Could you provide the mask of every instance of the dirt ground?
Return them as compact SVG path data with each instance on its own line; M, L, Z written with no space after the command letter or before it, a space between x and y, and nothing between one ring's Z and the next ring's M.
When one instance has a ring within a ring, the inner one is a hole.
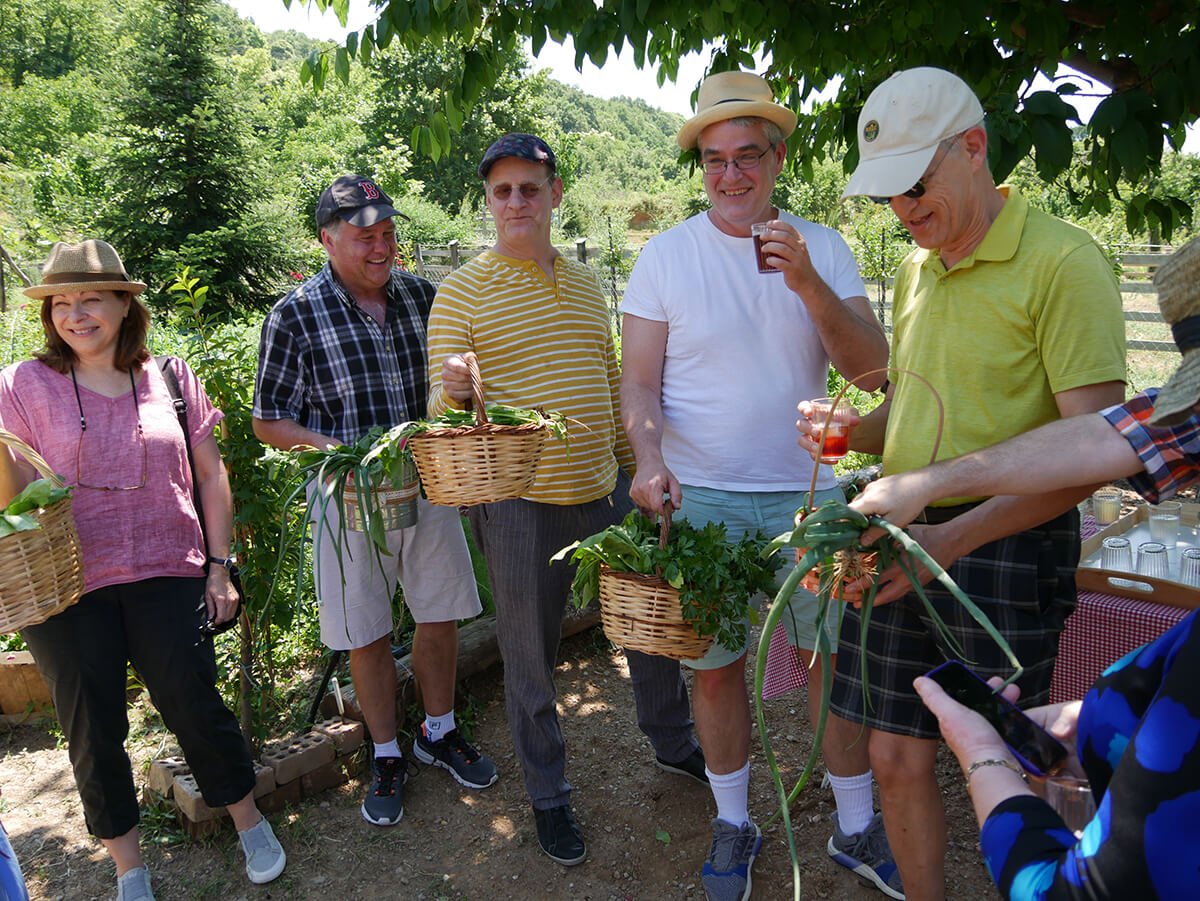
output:
M648 743L636 728L625 660L595 629L564 642L558 674L560 713L568 744L568 776L574 787L574 804L588 843L588 861L572 869L557 865L542 854L507 732L500 668L472 680L473 736L494 759L502 778L482 793L463 790L442 771L420 767L407 782L405 818L394 828L382 829L366 825L357 811L366 786L357 780L271 818L290 859L282 877L262 888L248 884L232 827L206 842L190 841L159 816L143 816L143 846L158 899L478 899L503 898L594 899L703 899L698 875L710 841L711 795L702 785L658 770ZM99 844L86 833L66 754L52 730L25 726L0 733L4 754L0 766L0 813L26 874L32 899L107 899L115 896L114 870ZM805 789L793 809L803 897L874 901L885 897L830 861L824 850L830 834L831 793L815 784ZM947 881L952 898L975 899L995 896L978 851L977 832L958 769L944 749L939 771L948 813ZM768 702L768 719L787 785L793 784L811 742L802 692ZM764 847L753 871L754 898L779 899L791 897L791 867L783 830L777 822L764 831ZM155 756L174 751L170 734L138 704L129 748L139 774ZM761 824L778 805L758 747L752 772L751 811Z

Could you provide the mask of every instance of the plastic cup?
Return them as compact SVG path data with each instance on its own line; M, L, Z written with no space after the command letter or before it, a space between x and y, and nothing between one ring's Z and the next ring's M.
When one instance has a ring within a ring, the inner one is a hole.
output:
M1169 575L1169 564L1166 546L1159 542L1152 541L1143 543L1138 548L1136 573L1152 578L1166 579Z
M758 273L764 274L779 273L782 271L770 265L767 261L768 257L764 255L762 248L765 233L769 230L769 222L752 223L751 231Z
M1101 526L1111 524L1120 518L1122 495L1121 490L1115 487L1109 486L1095 490L1092 496L1092 511L1095 522Z
M835 402L833 398L825 397L809 401L812 408L812 422L819 428L824 427L824 444L821 451L820 462L828 464L836 463L848 452L850 436L853 427L849 421L852 416L857 416L857 410L843 397Z
M1066 826L1078 837L1096 812L1095 801L1088 782L1082 779L1064 776L1056 776L1047 778L1045 785L1046 800L1062 818Z
M1194 587L1200 587L1200 548L1194 547L1185 547L1180 554L1180 580L1183 584Z
M1167 501L1151 507L1149 519L1151 537L1153 541L1161 543L1172 550L1177 544L1181 510L1182 506L1180 502Z
M1119 536L1104 538L1101 551L1101 568L1111 571L1133 572L1133 559L1130 541L1126 538Z

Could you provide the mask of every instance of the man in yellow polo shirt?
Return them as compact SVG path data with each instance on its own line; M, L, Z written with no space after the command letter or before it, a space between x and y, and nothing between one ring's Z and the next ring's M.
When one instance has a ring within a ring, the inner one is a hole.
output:
M1063 417L1098 411L1124 399L1124 323L1119 292L1107 259L1087 232L1032 208L1014 187L996 186L987 165L988 138L982 106L965 81L942 69L920 68L897 73L871 93L857 122L860 161L844 193L886 201L918 246L899 267L895 281L891 384L885 402L852 432L852 448L882 454L885 473L898 473L929 464L939 426L936 399L910 372L928 379L945 405L945 427L936 457L955 457ZM867 644L868 701L864 704L857 611L846 609L831 711L869 728L869 749L889 841L909 899L944 898L945 821L935 770L938 724L912 688L913 679L955 653L938 641L918 599L898 572L885 574L869 624ZM1074 574L1079 554L1078 514L1058 492L1009 503L1002 498L956 497L927 508L918 521L943 528L916 528L915 534L1005 636L1026 668L1020 683L1022 704L1046 704L1061 625L1075 602ZM927 586L928 594L980 675L1010 674L996 647L945 591ZM811 424L800 421L801 444L813 451Z
M563 614L573 570L564 562L547 563L559 549L619 521L632 508L624 466L631 467L633 457L619 427L619 372L608 305L595 275L584 265L563 257L550 243L551 215L561 202L563 189L551 148L537 136L510 133L493 143L478 167L498 236L494 246L452 273L439 288L429 319L430 413L461 406L473 395L464 356L476 356L488 401L522 407L541 407L563 413L571 422L569 454L560 442L547 442L532 488L523 498L471 507L468 516L477 543L486 559L496 609L509 726L532 805L540 846L554 860L569 867L587 856L583 835L570 807L571 787L565 776L565 748L555 706L553 675ZM626 651L641 729L652 742L659 767L706 783L704 759L692 732L689 700L677 662L665 658Z

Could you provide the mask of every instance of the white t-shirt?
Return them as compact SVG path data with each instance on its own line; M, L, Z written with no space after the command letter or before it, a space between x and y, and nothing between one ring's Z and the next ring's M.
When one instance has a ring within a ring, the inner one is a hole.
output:
M802 300L787 288L783 275L758 273L751 238L730 237L715 226L704 212L649 240L636 263L621 304L621 312L669 325L662 380L663 435L662 450L666 464L682 483L733 491L806 491L812 479L812 458L796 444L797 402L826 395L828 359ZM805 239L816 271L837 296L843 299L866 296L854 256L837 231L783 212L779 217L795 227ZM831 487L835 482L832 468L822 465L817 488Z

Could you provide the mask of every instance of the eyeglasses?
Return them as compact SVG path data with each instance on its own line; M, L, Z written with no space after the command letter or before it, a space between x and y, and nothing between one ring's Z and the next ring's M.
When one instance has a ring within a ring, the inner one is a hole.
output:
M898 195L912 199L917 199L925 195L927 188L926 184L934 175L948 156L954 145L963 135L956 135L945 147L945 152L939 161L908 190ZM869 196L870 200L878 204L889 204L892 198L888 196Z
M526 182L515 186L507 183L503 183L496 185L488 185L488 190L493 198L501 202L507 202L511 197L514 189L519 190L523 199L531 201L537 199L545 187L554 179L553 174L540 183Z
M714 158L703 160L701 164L703 171L708 175L723 174L728 166L732 165L738 171L749 171L758 168L763 157L773 149L775 145L770 145L759 153L749 152L740 154L729 160Z
M82 488L105 491L124 491L137 490L146 486L148 471L148 452L140 416L140 409L132 369L130 371L131 394L133 401L137 426L136 434L141 447L142 460L140 481L136 485L128 486L95 485L85 482L82 475L83 444L87 429L87 424L82 405L74 368L72 367L71 372L80 418L80 432L76 455L76 473L75 486Z

